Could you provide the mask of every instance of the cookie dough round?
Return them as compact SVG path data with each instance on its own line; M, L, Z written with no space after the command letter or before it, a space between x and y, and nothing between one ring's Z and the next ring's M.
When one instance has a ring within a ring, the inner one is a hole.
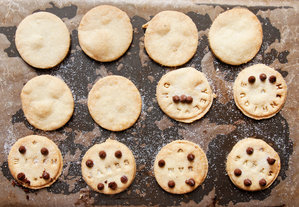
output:
M194 190L205 180L208 170L208 161L206 156L202 149L196 144L192 142L183 140L177 140L170 143L163 147L157 155L155 160L154 167L154 171L155 177L157 181L161 188L170 193L177 194L182 194L190 192Z
M127 146L115 140L108 139L103 143L94 145L87 151L82 160L81 166L82 174L83 178L90 187L94 190L100 193L109 194L116 194L121 192L128 188L133 181L135 177L136 171L136 166L135 159L133 154Z
M104 128L113 131L121 131L126 129L132 126L137 120L141 112L141 106L142 100L139 92L135 85L128 79L121 76L112 75L103 78L96 82L89 93L88 98L88 108L91 115L95 122Z
M187 62L193 57L196 52L198 43L198 32L197 28L192 19L183 13L175 11L163 11L152 17L154 18L144 25L143 24L143 28L147 28L145 33L144 42L145 48L149 56L156 62L162 65L171 67L183 65Z
M234 8L223 13L218 16L214 21L210 29L208 37L209 41L210 47L213 52L219 59L225 63L233 65L239 65L247 62L254 58L258 52L261 46L263 37L263 33L261 24L256 16L251 12L247 9L243 8Z
M285 81L280 73L273 69L263 64L257 64L246 68L239 73L234 83L233 91L234 95L234 99L237 106L245 115L249 117L257 120L269 118L273 116L280 111L284 104L286 100L287 92L287 86Z
M26 17L18 26L16 31L15 40L16 47L21 57L30 65L37 68L44 69L51 68L59 64L66 56L69 50L70 44L70 34L66 26L62 20L54 14L47 12L37 12Z
M179 69L166 73L160 80L157 86L156 93L157 100L159 105L163 112L172 118L176 120L181 122L190 123L203 117L207 113L211 106L213 101L213 94L210 86L204 74L191 67ZM181 96L185 96L185 98ZM178 100L174 99L177 98Z
M50 186L56 181L62 172L63 162L62 156L60 151L56 144L45 136L30 135L22 138L18 140L12 147L9 153L8 158L8 166L11 173L14 178L19 183L25 187L33 189L38 189Z
M26 83L22 90L21 94L22 108L25 116L29 123L35 127L42 130L47 131L58 129L66 124L72 116L74 108L74 102L72 94L69 88L63 80L54 76L46 75L42 75L33 78Z
M98 61L105 62L109 62L117 59L123 55L127 50L132 42L133 34L133 29L131 24L130 19L126 13L119 9L113 6L106 5L102 5L94 8L87 12L83 17L80 23L78 30L79 43L83 51L90 57Z
M281 167L280 158L276 151L272 147L262 140L253 138L245 138L237 143L227 157L226 170L231 180L235 185L241 189L249 191L255 191L262 190L267 188L274 182L278 175Z

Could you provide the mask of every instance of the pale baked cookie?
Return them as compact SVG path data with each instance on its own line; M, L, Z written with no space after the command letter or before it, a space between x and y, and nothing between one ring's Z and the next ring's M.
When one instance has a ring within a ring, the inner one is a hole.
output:
M244 190L251 191L263 190L267 188L274 182L278 175L280 170L280 158L276 151L272 147L262 140L253 138L245 138L237 143L227 157L226 170L232 182L238 187Z
M87 12L83 17L80 23L78 30L79 43L83 51L90 57L98 61L107 62L115 60L122 56L126 52L130 45L132 41L133 35L133 31L131 23L129 18L127 14L121 10L113 6L106 5L102 5L94 8Z
M196 52L197 47L198 43L198 32L197 28L192 19L183 13L175 11L163 11L152 17L154 18L144 25L142 26L146 29L144 41L145 48L149 56L156 62L162 65L171 67L183 65L187 62L193 57Z
M211 106L213 101L213 94L207 79L204 74L190 67L179 69L166 73L160 80L157 86L156 93L157 100L159 105L163 112L172 118L176 120L181 122L190 123L203 117L207 113Z
M59 149L55 143L46 137L34 135L30 135L22 138L17 141L12 147L8 156L8 166L11 173L14 178L19 183L25 187L33 189L38 189L42 188L47 187L53 184L61 174L63 165L63 161L61 153Z
M256 16L251 12L247 9L243 8L234 8L223 13L218 16L214 21L210 29L208 37L209 41L210 47L213 52L219 59L225 63L233 65L239 65L247 62L251 60L258 52L261 46L263 37L263 33L261 24Z
M68 122L71 117L73 113L74 107L74 102L72 94L70 90L63 80L54 76L46 75L42 75L33 78L26 83L22 90L21 94L22 108L25 116L29 123L35 127L42 130L48 131L57 129L63 126Z
M16 47L21 57L30 65L34 67L44 69L51 68L55 66L61 62L66 56L69 50L70 44L70 34L66 26L62 20L54 14L46 12L37 12L26 17L18 26L15 37L15 41Z
M101 193L108 194L114 194L119 193L123 191L128 188L133 181L135 177L136 171L136 166L135 159L132 153L129 148L125 145L115 140L108 139L103 143L94 145L87 151L82 160L81 166L82 174L83 178L90 187L94 190Z
M95 122L104 128L113 131L121 131L126 129L132 126L137 120L141 112L141 106L142 100L139 92L135 85L128 79L121 76L112 75L103 78L96 82L89 93L88 98L88 108L91 115Z
M280 111L284 104L286 100L287 92L287 86L285 81L280 73L273 69L263 64L257 64L244 69L240 72L234 83L233 91L234 93L234 99L237 106L245 115L249 117L257 120L269 118L273 116Z
M166 191L170 193L177 194L182 194L190 192L197 188L205 179L208 171L208 161L205 154L201 148L196 144L192 142L183 140L177 140L170 143L163 147L157 155L155 160L154 167L154 171L155 177L159 185Z

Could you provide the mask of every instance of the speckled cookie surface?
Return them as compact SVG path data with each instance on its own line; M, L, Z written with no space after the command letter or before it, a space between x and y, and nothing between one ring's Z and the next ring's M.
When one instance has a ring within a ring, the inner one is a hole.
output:
M261 24L256 16L251 12L247 9L243 8L235 8L224 12L219 15L213 22L208 35L210 47L214 54L222 61L228 64L235 65L239 65L247 62L251 60L258 52L261 46L263 38L263 33Z
M112 61L117 59L125 53L129 47L132 41L133 35L133 31L131 23L129 18L127 14L123 11L113 6L106 5L102 5L94 8L87 12L83 17L81 21L78 29L78 33L79 43L83 51L90 57L96 60L103 62L107 62Z
M157 155L155 160L154 167L154 171L155 177L159 185L166 191L170 193L177 194L182 194L190 192L197 188L200 184L204 181L208 171L208 162L205 154L199 146L192 142L183 140L178 140L170 143L163 147Z
M103 78L96 82L93 87L89 93L88 98L88 108L91 115L97 124L106 129L113 131L121 131L126 129L130 127L135 123L139 116L141 112L141 97L139 92L135 85L128 79L121 76L112 75Z
M74 108L74 102L72 94L70 90L63 80L54 76L46 75L42 75L33 78L26 83L22 90L21 95L22 107L24 114L26 118L30 124L37 128L45 131L58 129L66 124L72 116Z
M145 48L148 54L153 60L162 65L171 67L176 66L182 65L190 60L196 52L197 47L198 43L198 32L197 28L192 19L183 13L175 11L163 11L154 16L147 24L143 25L143 28L146 28L145 36L144 40Z
M61 62L66 56L69 50L70 44L70 35L68 30L66 26L62 20L54 14L46 12L37 12L26 17L18 26L15 37L16 48L23 59L30 65L34 67L44 69L51 68L55 66Z
M234 99L237 106L245 115L251 118L259 120L269 118L273 116L280 111L284 104L286 100L287 92L287 86L285 81L280 73L273 69L265 65L261 64L257 64L246 68L239 73L234 83L233 91L234 95Z
M12 175L16 181L27 188L36 189L47 187L54 183L60 175L62 170L63 164L61 153L57 146L54 142L43 136L31 135L20 139L13 145L10 151L8 158L8 163L9 169Z
M205 115L211 107L213 100L213 94L210 86L204 74L191 67L187 67L171 71L165 74L160 80L157 86L156 93L157 100L160 107L163 111L165 113L172 118L178 121L189 123L199 119Z
M253 138L247 138L240 141L234 146L232 150L227 157L226 170L232 182L238 187L244 190L253 191L262 190L267 188L274 182L278 175L281 167L280 158L276 151L272 147L262 140Z
M133 181L135 177L136 171L136 166L135 159L133 154L127 146L115 140L108 139L106 142L92 146L86 153L83 158L81 163L82 175L87 184L94 190L101 193L108 194L114 194L119 193L123 191L128 188Z

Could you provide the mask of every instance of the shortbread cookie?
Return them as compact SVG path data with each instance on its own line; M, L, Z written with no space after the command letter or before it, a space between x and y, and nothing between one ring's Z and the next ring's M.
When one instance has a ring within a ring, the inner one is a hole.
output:
M130 45L132 41L133 35L133 31L131 23L129 18L127 14L121 10L113 6L103 5L94 8L87 12L83 17L80 23L78 30L79 43L83 51L90 57L98 61L107 62L115 60L122 56L126 52Z
M247 62L254 58L258 52L261 46L263 37L263 33L261 24L256 16L251 12L247 9L243 8L234 8L223 13L218 16L213 22L208 35L210 47L213 52L219 59L225 63L233 65L239 65Z
M135 177L136 171L136 166L135 159L132 153L129 148L125 145L115 140L108 139L103 143L94 145L87 151L82 160L81 166L83 178L90 187L94 190L101 193L108 194L114 194L119 193L123 191L128 188L133 181Z
M149 56L156 62L162 65L171 67L183 65L187 62L193 57L196 52L197 47L198 43L198 32L197 28L192 19L183 13L175 11L163 11L154 16L154 18L144 25L143 24L143 28L146 28L145 36L144 40L145 48Z
M176 120L181 122L190 123L203 117L207 113L211 106L213 101L213 94L209 84L204 74L190 67L179 69L166 73L160 80L157 86L156 93L157 100L160 107L167 115Z
M23 88L21 94L22 108L25 116L29 123L35 127L42 130L48 131L57 129L63 126L68 122L71 117L73 113L74 107L74 102L72 94L70 90L63 80L54 76L46 75L42 75L33 78L29 81L26 84Z
M139 92L135 85L128 79L121 76L112 75L103 78L96 82L93 87L89 93L88 98L88 108L91 115L97 124L106 129L113 131L121 131L126 129L132 126L137 120L141 112L141 97Z
M251 118L259 120L269 118L273 116L280 111L284 104L286 100L287 92L287 86L285 81L280 73L273 69L265 65L261 64L257 64L244 69L240 72L234 83L233 92L234 90L234 99L237 106L245 115Z
M155 161L154 166L154 171L155 177L159 185L166 191L170 193L177 194L182 194L190 192L197 188L205 179L208 171L208 162L205 154L199 146L192 142L183 140L178 140L170 143L163 147L158 154Z
M280 170L280 158L276 151L272 147L262 140L253 138L247 138L240 141L234 146L232 150L227 157L226 170L232 182L238 187L244 190L251 191L263 190L267 188L274 182L278 175Z
M30 135L22 138L17 141L12 147L8 156L8 166L11 173L14 178L19 183L25 187L33 189L38 189L42 188L47 187L53 184L61 174L63 165L63 161L61 153L59 149L55 143L46 137L34 135Z
M30 65L34 67L44 69L51 68L55 66L61 62L66 56L69 50L70 44L70 34L66 26L62 20L54 14L46 12L39 12L30 15L25 18L19 25L16 31L15 40L16 47L21 57Z

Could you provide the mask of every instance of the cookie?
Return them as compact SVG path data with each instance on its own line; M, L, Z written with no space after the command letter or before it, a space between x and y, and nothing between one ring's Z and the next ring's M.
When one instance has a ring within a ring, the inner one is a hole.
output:
M208 36L210 47L213 52L215 56L225 63L233 65L238 65L246 63L255 57L259 50L261 46L263 37L263 33L261 24L257 17L251 12L247 9L243 8L235 8L222 13L213 21Z
M157 100L159 105L163 112L167 114L170 117L176 120L181 122L190 123L203 117L207 113L211 106L213 101L213 94L207 79L204 74L191 67L184 68L178 69L167 73L161 78L157 86L156 93Z
M154 167L154 171L155 177L157 181L161 188L170 193L177 194L182 194L190 192L194 190L205 180L208 170L208 161L205 154L201 148L193 142L182 140L177 140L170 143L163 147L157 155L155 160Z
M73 113L74 107L74 102L72 94L70 90L63 80L54 76L46 75L42 75L33 78L26 83L22 90L21 95L22 108L25 116L29 123L36 128L46 131L54 130L59 128L63 126L68 122L71 117Z
M287 92L287 86L285 81L280 73L273 69L265 65L261 64L257 64L246 68L239 73L234 83L233 89L234 97L235 102L237 106L245 115L249 117L257 120L269 118L273 116L280 111L284 104L286 100Z
M128 188L133 181L135 177L136 171L136 166L135 159L132 153L129 148L125 145L115 140L108 139L106 142L92 146L85 154L82 160L81 166L82 174L83 178L90 187L94 190L100 193L109 194L116 194L121 192Z
M83 17L81 21L78 29L78 33L79 43L82 49L89 57L102 62L109 62L117 59L123 55L127 50L132 42L133 34L133 29L129 18L127 14L121 10L113 6L106 5L102 5L94 8L87 12Z
M175 11L162 11L153 17L153 19L151 20L142 27L146 29L144 40L144 44L148 55L156 62L162 65L171 67L183 65L187 62L193 57L196 52L198 43L198 32L197 28L192 19L183 13Z
M18 140L12 147L9 153L8 158L8 166L11 173L14 178L19 183L25 187L33 189L38 189L50 186L56 181L62 172L63 162L62 156L60 151L56 144L45 136L30 135L22 138Z
M37 12L26 17L18 26L16 31L15 40L16 47L22 59L30 65L37 68L44 69L51 68L59 64L66 56L69 50L70 44L70 34L66 26L62 20L54 14L47 12Z
M141 97L139 92L135 85L128 79L121 76L112 75L103 78L96 82L89 93L88 98L88 108L91 115L95 122L104 128L113 131L121 131L126 129L132 126L137 120L141 112Z
M241 189L249 191L255 191L262 190L267 188L274 182L278 175L281 167L280 158L276 151L272 147L262 140L253 138L245 138L237 143L229 154L227 158L226 169L227 173L231 180L235 185Z

